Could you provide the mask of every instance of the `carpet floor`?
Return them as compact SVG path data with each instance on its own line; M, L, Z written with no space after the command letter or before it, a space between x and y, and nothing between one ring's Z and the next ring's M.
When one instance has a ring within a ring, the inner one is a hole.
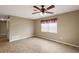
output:
M51 41L50 41L43 39L33 37L31 38L19 40L13 42L9 42L6 40L2 40L0 37L0 53L78 53L79 51L77 48L70 46L58 43Z

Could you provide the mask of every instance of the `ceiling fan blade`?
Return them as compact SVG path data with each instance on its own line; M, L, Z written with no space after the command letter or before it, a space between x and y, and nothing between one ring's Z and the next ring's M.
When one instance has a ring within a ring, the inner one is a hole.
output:
M32 6L35 8L39 10L40 10L40 8L36 6Z
M39 12L33 12L35 13L31 13L34 14L41 13Z
M53 14L55 12L44 12L46 13Z
M48 7L47 10L48 10L55 7L56 6L52 5Z

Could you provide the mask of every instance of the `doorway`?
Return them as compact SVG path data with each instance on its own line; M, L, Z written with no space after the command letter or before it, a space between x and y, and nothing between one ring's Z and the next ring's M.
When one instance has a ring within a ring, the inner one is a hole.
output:
M9 31L8 22L7 20L4 21L0 20L0 41L9 41L8 35Z

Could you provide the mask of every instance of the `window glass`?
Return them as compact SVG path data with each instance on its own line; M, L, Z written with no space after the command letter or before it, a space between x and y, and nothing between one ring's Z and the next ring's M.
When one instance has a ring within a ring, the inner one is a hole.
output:
M56 22L54 23L42 23L41 26L41 31L44 32L57 33L57 23Z
M57 33L57 23L49 23L49 32L52 33Z

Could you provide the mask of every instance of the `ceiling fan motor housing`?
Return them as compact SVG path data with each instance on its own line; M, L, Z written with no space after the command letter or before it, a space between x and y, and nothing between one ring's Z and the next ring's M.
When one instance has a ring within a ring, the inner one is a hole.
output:
M44 5L40 6L42 7L41 10L42 13L44 13L46 9L45 10Z

